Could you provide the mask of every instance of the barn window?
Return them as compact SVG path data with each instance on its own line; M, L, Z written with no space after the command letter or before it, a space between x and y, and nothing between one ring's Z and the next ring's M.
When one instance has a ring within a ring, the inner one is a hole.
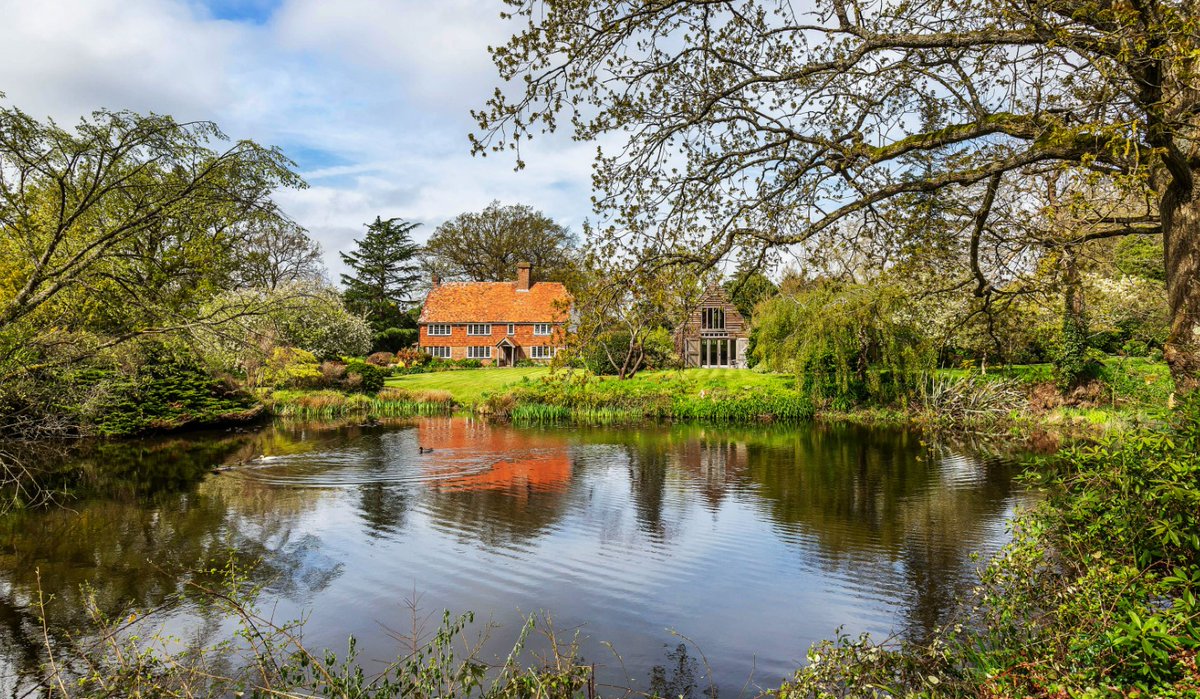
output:
M701 318L701 330L725 330L725 313L723 308L707 307L702 309Z

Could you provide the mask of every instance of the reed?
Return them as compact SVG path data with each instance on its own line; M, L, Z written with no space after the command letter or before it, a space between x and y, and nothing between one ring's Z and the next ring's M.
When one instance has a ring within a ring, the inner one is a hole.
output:
M296 392L277 392L271 396L272 413L278 417L311 420L326 420L349 416L406 417L411 416L448 414L454 410L456 404L446 391L421 391L413 392L388 388L373 396L354 394L349 395L334 391Z

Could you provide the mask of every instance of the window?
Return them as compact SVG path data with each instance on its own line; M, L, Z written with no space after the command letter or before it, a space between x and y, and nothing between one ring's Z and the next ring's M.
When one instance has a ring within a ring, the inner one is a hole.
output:
M515 324L509 323L507 326L507 335L511 336L515 334Z
M723 338L711 339L700 339L700 366L706 368L731 368L736 366L736 340Z
M725 314L724 309L711 307L701 309L701 330L725 330Z
M430 346L425 348L426 353L433 357L443 359L449 359L451 356L451 349L447 346Z
M551 335L552 329L552 325L547 323L539 323L534 325L533 335L538 336L547 336Z
M546 346L534 346L529 348L531 359L551 359L554 355L554 348Z
M468 349L467 357L473 359L490 359L491 357L492 347L488 346L470 346Z
M451 324L431 324L427 326L427 335L432 336L451 336Z
M470 336L490 336L492 331L491 330L491 324L468 324L467 334Z

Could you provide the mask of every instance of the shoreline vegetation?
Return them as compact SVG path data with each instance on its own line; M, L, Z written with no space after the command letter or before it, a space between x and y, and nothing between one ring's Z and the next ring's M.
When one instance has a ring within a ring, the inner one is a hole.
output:
M376 418L462 413L520 424L630 424L645 421L688 421L733 424L785 423L812 420L905 426L934 430L950 428L1012 436L1025 436L1053 431L1071 435L1095 435L1158 424L1169 416L1172 386L1166 364L1145 359L1110 357L1097 378L1065 395L1054 385L1051 365L1002 366L986 370L942 369L926 379L916 396L888 404L868 402L843 408L831 400L819 403L799 388L796 376L742 370L700 369L647 371L625 380L592 375L585 371L531 367L504 369L472 368L388 376L381 391L373 396L329 390L278 390L263 394L269 413L279 418L330 419L349 417Z

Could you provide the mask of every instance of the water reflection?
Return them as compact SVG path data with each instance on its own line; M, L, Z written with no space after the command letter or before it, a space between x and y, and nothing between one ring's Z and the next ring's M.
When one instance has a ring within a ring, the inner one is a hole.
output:
M80 583L93 584L102 608L151 607L170 599L196 570L224 557L262 561L255 574L284 612L310 610L309 644L341 647L347 634L359 635L365 656L385 658L395 649L384 628L403 626L403 600L416 588L428 609L472 610L514 629L522 613L549 608L563 627L585 625L588 658L604 664L609 656L598 642L612 641L641 689L695 686L687 672L695 663L664 630L675 629L700 643L717 683L740 689L754 667L763 686L773 685L800 661L808 645L844 624L848 630L925 636L940 622L972 574L971 552L991 550L1004 540L1004 518L1020 500L1008 462L928 449L913 433L849 427L727 429L695 426L650 426L628 429L513 429L460 418L433 418L381 426L279 426L255 434L207 435L185 440L106 445L75 455L65 473L86 474L87 496L66 509L22 514L0 521L0 652L9 668L36 668L39 644L31 608L38 568L48 592L57 595L56 630L80 626ZM503 653L512 637L499 633L493 651ZM236 468L203 478L218 462ZM614 662L600 672L620 673Z

